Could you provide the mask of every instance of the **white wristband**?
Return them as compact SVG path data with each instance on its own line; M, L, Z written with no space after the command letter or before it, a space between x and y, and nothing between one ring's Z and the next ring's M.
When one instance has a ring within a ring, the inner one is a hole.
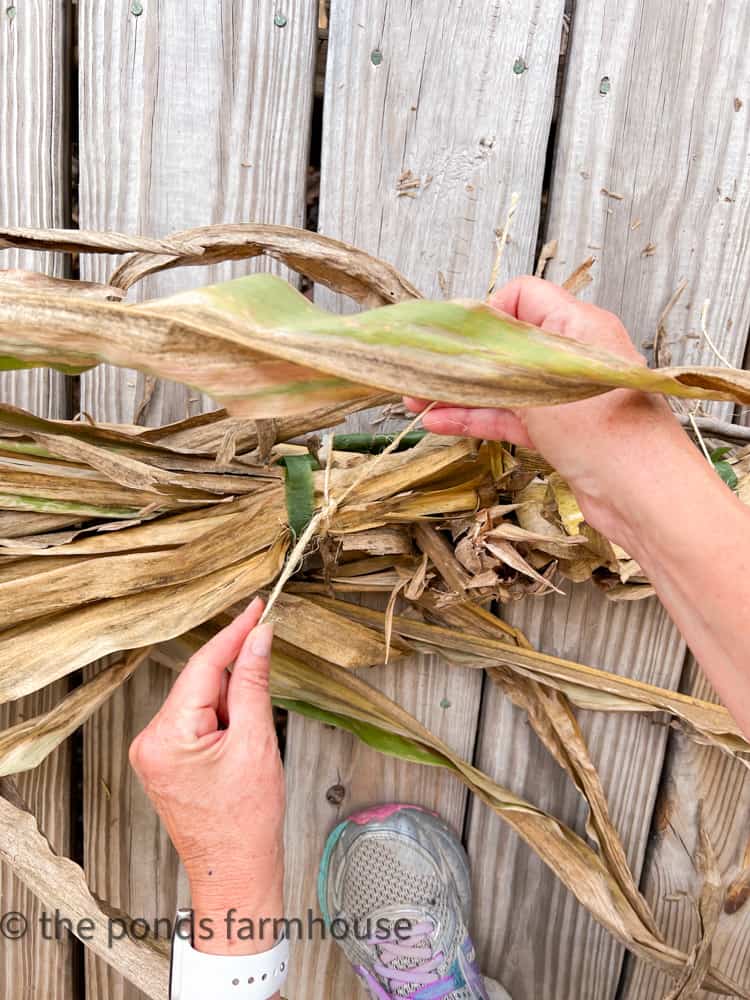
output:
M203 953L194 949L191 940L180 932L181 926L189 926L190 910L179 910L172 942L172 957L170 987L170 1000L204 1000L209 997L213 1000L268 1000L280 990L288 975L289 943L285 936L269 951L255 955L237 956L226 956Z

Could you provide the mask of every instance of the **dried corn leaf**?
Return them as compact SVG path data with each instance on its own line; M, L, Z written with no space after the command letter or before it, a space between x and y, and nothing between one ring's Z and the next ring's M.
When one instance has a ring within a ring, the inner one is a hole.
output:
M68 295L83 296L103 300L121 300L124 295L124 290L112 286L91 282L53 277L48 274L20 269L0 269L0 287L49 291L57 295Z
M380 665L386 662L388 644L383 642L378 633L299 596L282 593L274 604L270 619L275 624L274 635L279 638L306 650L311 654L347 669L355 669Z
M502 521L482 536L490 540L504 540L516 543L548 543L550 536L546 533L532 531L510 522ZM560 537L556 544L559 551L570 555L570 547L585 544L586 540L576 535L573 537Z
M418 565L418 558L414 556L402 557L387 555L385 556L367 557L337 564L335 570L335 577L339 580L351 577L358 577L380 572L385 569L393 569L397 567L406 570L407 574L413 573ZM323 575L330 579L330 574L326 565Z
M365 504L350 503L336 512L330 522L329 530L332 535L345 537L346 533L374 529L396 524L413 524L431 517L463 513L476 510L479 500L478 491L471 487L454 487L449 490L416 492Z
M143 646L177 635L210 618L269 584L280 572L288 545L288 536L284 532L268 550L187 583L168 585L123 597L103 600L41 619L13 626L0 632L0 702L13 700L35 691L99 658L114 652Z
M587 832L599 848L610 872L633 908L654 936L661 936L650 908L640 893L629 867L623 845L610 817L607 803L598 773L590 757L585 740L566 696L535 681L517 674L507 667L489 667L487 673L518 706L524 709L533 728L551 754L572 779L588 806ZM497 618L474 605L451 608L445 615L447 623L461 627L473 633L492 637L498 635ZM520 648L532 648L523 633L516 632L512 637Z
M466 571L456 557L452 548L442 534L438 532L429 524L417 523L414 527L414 536L418 547L432 563L453 592L457 594L463 594L471 581L471 577Z
M189 544L174 548L163 548L133 553L127 552L82 559L72 565L65 559L65 565L57 567L46 561L33 577L34 585L30 588L25 578L0 582L0 623L24 622L70 608L73 598L77 606L128 595L146 595L154 588L189 582L239 563L271 545L284 529L285 511L282 500L266 501L262 504L264 517L248 518L244 510L232 517L223 525L203 534Z
M169 240L182 244L184 248L179 256L163 253L159 256L139 247L131 247L140 252L124 261L110 279L113 285L127 289L148 275L164 269L182 266L205 266L229 260L251 259L260 256L268 256L283 263L314 281L369 305L401 301L407 298L421 298L420 293L391 265L353 246L318 233L291 227L256 224L221 224L198 228L174 234ZM190 253L190 245L199 245L198 253Z
M239 500L150 520L119 521L112 524L81 525L76 530L56 532L0 541L3 556L27 556L23 563L29 567L43 559L51 560L55 565L62 557L83 556L96 556L120 552L129 553L159 547L174 547L198 539L207 533L235 520L239 512L252 510L257 504L257 497ZM264 497L261 506L267 503Z
M500 539L491 540L486 538L484 542L484 547L502 563L541 585L545 591L550 590L560 593L562 592L531 566L514 546L507 542Z
M102 670L91 680L77 688L52 709L40 715L25 720L0 732L0 777L29 770L37 766L69 736L77 729L120 687L124 684L147 658L150 647L133 651L121 661Z
M83 870L74 862L55 853L46 837L40 832L36 818L19 799L8 778L0 780L0 858L16 876L42 903L48 912L61 911L76 928L86 921L93 930L86 938L86 946L153 1000L163 1000L168 995L169 979L169 957L166 950L146 940L138 940L127 934L112 941L111 921L124 919L124 926L131 926L131 918L112 907L105 908L93 895L87 884Z
M408 529L396 526L384 526L340 535L337 540L341 546L342 552L368 552L373 558L385 555L406 555L413 552L413 545Z
M576 499L567 483L556 473L551 473L547 480L553 493L562 524L568 535L576 536L580 532L580 527L584 520L584 516L579 507Z
M28 536L34 536L38 533L53 532L77 523L81 519L71 515L63 515L8 511L8 512L0 510L0 545L6 540L24 539Z
M154 443L177 452L213 456L220 448L228 432L234 433L237 453L251 452L259 447L259 437L255 421L228 416L227 411L222 409L191 417L175 423L153 428L137 428L138 443ZM276 441L283 442L307 433L336 425L350 415L368 406L384 406L399 398L391 394L383 393L363 401L355 401L313 409L304 413L277 419L275 423Z
M428 573L429 561L429 556L425 552L418 567L412 574L409 579L404 591L404 596L411 601L417 600L423 593L429 581L430 577ZM388 643L390 648L391 642L389 637Z
M605 587L605 595L607 599L614 602L625 601L637 601L656 596L656 591L651 585L645 584L617 584Z
M163 240L140 236L125 235L113 232L98 232L76 229L37 229L28 227L0 228L0 247L48 251L79 252L114 254L141 252L148 254L167 254L171 255L188 254L200 255L203 248L198 240L182 240L176 237L168 237Z
M573 703L585 709L612 711L666 712L687 724L689 735L694 731L711 744L733 755L750 753L750 745L738 725L724 707L680 693L563 659L516 644L517 630L509 637L502 637L504 623L495 618L499 637L495 638L430 624L404 616L393 616L394 633L433 653L438 652L449 658L453 651L459 652L478 668L485 668L488 661L508 666L521 674L566 693ZM372 627L383 628L382 612L317 595L314 601Z
M40 293L0 291L0 352L4 367L50 365L75 373L103 361L193 385L220 400L235 414L265 418L297 413L318 406L364 398L381 389L464 405L511 407L560 403L586 398L620 386L687 397L750 402L750 374L732 369L694 368L651 370L502 315L483 303L407 301L354 315L332 315L318 308L280 278L261 273L136 306L104 305L84 299L59 299Z
M717 931L723 907L724 893L716 855L703 825L699 821L699 846L696 859L697 870L703 875L703 884L697 907L700 925L700 938L690 953L684 969L673 988L663 1000L694 1000L700 995L706 974L710 967L713 941Z
M651 910L640 892L630 869L622 842L612 822L599 775L591 759L582 733L565 695L514 673L508 667L490 667L488 674L518 706L524 708L535 731L554 758L571 777L589 807L587 830L592 840L597 844L610 872L633 908L652 934L661 940L661 935Z

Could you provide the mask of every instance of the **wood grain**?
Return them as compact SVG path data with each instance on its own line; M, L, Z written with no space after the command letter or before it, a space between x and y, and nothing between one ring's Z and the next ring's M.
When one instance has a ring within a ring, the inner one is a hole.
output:
M679 282L687 281L685 292L667 319L660 360L669 352L675 363L718 363L700 334L700 312L705 298L713 298L708 320L714 342L734 363L741 361L750 317L747 284L742 279L748 268L748 134L745 107L735 110L735 100L748 90L748 10L738 2L667 2L655 5L646 0L580 0L573 19L546 239L559 238L559 252L547 275L559 282L591 253L597 258L588 297L620 314L641 346L653 341L659 318ZM493 933L477 932L488 971L502 980L516 1000L537 996L614 998L624 955L513 837L479 809L472 813L469 845L499 859L496 885L476 874L477 911L494 907ZM567 586L569 601L554 597L513 609L510 617L540 647L673 687L679 685L684 645L654 601L619 609L609 607L589 588ZM668 731L645 720L605 718L583 719L595 763L600 767L613 815L637 875L642 865ZM516 713L491 693L483 713L479 762L499 778L559 814L583 832L583 813L554 763L546 759ZM659 996L648 987L638 997Z
M698 931L692 902L700 888L693 861L698 827L698 803L702 801L705 827L719 858L721 871L729 889L738 889L736 902L724 910L714 943L713 960L720 969L745 986L750 982L750 911L741 888L743 871L750 865L750 776L744 767L672 733L644 868L643 888L670 943L687 949L695 943ZM713 81L705 100L706 114L715 116L718 149L716 199L708 199L702 210L708 248L707 271L700 272L701 294L713 297L708 326L721 352L736 364L742 364L742 333L748 329L747 274L748 184L748 152L747 97L750 93L750 60L746 51L750 34L750 16L744 5L723 3L706 26L696 23L697 33L707 29L704 60L710 51L726 71ZM665 985L663 978L628 955L620 995L623 1000L644 1000L660 993ZM689 656L680 689L699 697L718 699L694 659ZM747 368L747 348L743 359ZM691 210L701 211L697 203Z
M7 226L61 227L67 225L69 212L68 167L69 15L66 0L34 0L21 6L5 6L0 13L0 69L4 81L0 101L0 225ZM3 400L42 413L62 414L66 392L64 377L50 370L0 373L0 392ZM58 276L65 276L65 255L14 251L0 251L0 268L24 268Z
M613 996L622 955L620 947L600 929L535 855L487 809L473 802L469 825L469 855L491 858L495 878L487 879L483 866L475 869L475 938L487 972L499 979L514 998L561 996L601 998ZM566 595L525 602L506 616L524 629L536 648L664 686L674 680L674 662L680 662L685 648L659 605L651 601L637 628L631 630L628 605L612 605L593 586L565 585ZM636 874L645 849L666 734L663 719L577 713L606 793L614 825L622 833L628 859ZM512 707L493 685L488 685L483 704L477 764L496 778L584 834L586 813L581 798L527 725L524 714Z
M553 103L563 3L502 3L495 0L401 4L375 0L366 9L340 0L331 5L321 184L320 228L325 234L346 240L393 263L427 295L484 295L496 254L495 230L503 226L513 191L522 196L502 265L502 277L532 267L546 150ZM290 718L288 741L287 904L290 915L318 914L315 886L316 873L326 836L336 823L358 807L384 801L419 802L437 810L461 833L466 809L466 791L448 775L381 757L346 736L306 720ZM366 676L466 757L473 753L481 690L481 675L444 667L433 657L368 672ZM330 941L294 950L289 997L300 998L363 995L344 956ZM315 298L331 309L350 307L320 289ZM338 783L345 787L344 801L330 804L325 792ZM529 71L513 72L520 56Z
M92 0L81 0L80 7L81 105L81 225L156 236L218 222L253 222L302 225L304 220L304 183L309 143L315 28L312 0L295 0L285 5L286 26L276 27L273 9L259 0L212 0L188 11L179 5L144 1L142 15L134 16L128 3L119 4L116 16ZM83 408L107 408L111 419L130 420L143 397L143 375L127 377L103 367L94 379L83 378ZM246 273L251 267L242 262L209 270L170 271L145 279L135 297L166 295L193 285ZM160 385L153 396L152 409L164 419L199 411L201 403L186 387ZM93 280L106 277L116 265L115 258L99 257L85 261L85 274Z
M212 0L197 7L144 1L140 17L129 3L118 4L116 13L93 0L79 2L81 70L81 226L155 235L211 223L255 221L302 226L312 98L317 5L309 0L291 0L285 6L286 26L275 26L272 6L260 0ZM169 673L156 664L146 664L126 692L117 695L85 730L86 868L94 890L137 916L172 916L178 900L187 898L174 851L127 763L128 743L162 705L170 686ZM132 373L102 367L82 380L82 407L99 419L132 421L147 393L144 379ZM159 382L141 414L141 423L155 424L179 418L212 404L180 386ZM247 272L249 265L242 263L206 269L175 270L149 278L136 290L139 297L150 297ZM89 992L101 1000L135 1000L140 994L92 956L86 961ZM84 276L95 279L105 277L116 262L113 258L82 258Z
M0 15L0 76L4 82L0 98L0 214L1 225L63 226L68 222L68 46L69 28L67 6L62 0L33 0L13 8L4 6ZM12 996L42 995L53 1000L74 1000L72 948L69 940L44 941L37 926L44 907L3 865L0 869L0 912L22 912L34 928L21 942L0 938L0 965L5 992ZM70 750L65 745L49 757L41 767L19 779L19 788L57 852L66 853L70 851ZM26 372L0 374L0 398L48 417L69 416L66 379L46 369ZM57 683L31 697L0 707L0 727L4 728L54 706L65 694L67 683ZM22 267L60 276L65 273L64 255L4 251L0 253L0 267Z
M700 894L701 882L694 865L701 803L704 827L717 854L722 877L728 894L713 945L713 963L739 984L750 987L750 852L750 773L746 767L709 748L702 747L678 733L671 735L645 863L642 887L669 942L687 951L694 946L700 933L694 902ZM630 955L626 959L621 997L625 1000L642 1000L667 993L667 979ZM698 697L717 702L718 698L691 655L680 688ZM706 1000L711 994L699 992L700 1000Z

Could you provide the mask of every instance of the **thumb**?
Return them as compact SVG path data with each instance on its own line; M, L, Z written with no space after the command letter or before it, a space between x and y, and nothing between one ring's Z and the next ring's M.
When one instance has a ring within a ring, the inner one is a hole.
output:
M271 658L271 650L273 639L273 623L264 623L253 629L246 638L236 660L227 696L227 705L230 728L237 724L242 727L246 724L257 724L265 712L271 719L271 707L269 685Z

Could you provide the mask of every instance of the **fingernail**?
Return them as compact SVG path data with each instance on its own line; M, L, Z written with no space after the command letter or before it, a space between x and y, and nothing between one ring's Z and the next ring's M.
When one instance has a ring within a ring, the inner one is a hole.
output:
M250 651L254 656L261 657L266 657L270 654L272 646L274 629L272 623L266 622L255 628L251 634L250 641Z
M258 605L263 603L261 597L255 596L245 610L249 612L254 609L256 609Z

